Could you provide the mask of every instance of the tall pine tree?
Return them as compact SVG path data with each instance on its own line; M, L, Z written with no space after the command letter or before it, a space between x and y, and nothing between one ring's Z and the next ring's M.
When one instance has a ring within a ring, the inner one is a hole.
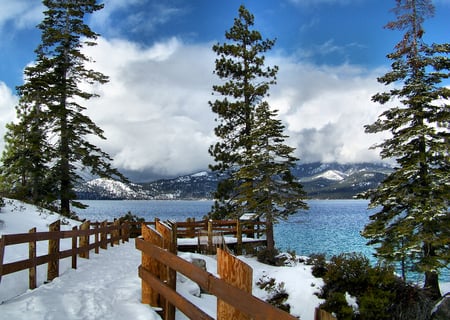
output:
M28 140L19 153L36 151L46 144L40 159L49 169L44 178L50 177L54 185L54 197L60 199L60 212L65 215L70 215L71 204L81 206L75 199L74 184L81 179L80 171L85 169L96 175L104 177L117 177L126 180L117 170L111 167L109 155L88 141L88 136L92 135L104 139L103 131L88 117L83 112L85 108L79 103L97 96L96 94L82 89L83 84L104 84L109 79L101 73L86 68L85 64L91 60L80 51L85 46L93 46L98 35L89 28L85 21L86 15L91 14L104 7L95 0L44 0L43 3L47 8L44 14L44 20L37 27L42 31L41 43L36 50L37 57L35 63L25 69L25 83L18 88L20 100L26 102L19 106L19 122L14 131L10 131L11 141L16 141L22 138ZM22 137L13 136L31 126L33 122L39 123L39 128L45 131L40 134L43 140L35 139L37 135L26 135ZM27 175L34 175L33 168L26 167ZM15 152L11 144L8 148L11 155Z
M265 219L267 226L268 249L274 249L273 224L281 218L285 218L299 209L308 207L303 201L305 194L302 187L295 179L290 171L298 159L291 155L294 149L284 144L286 137L283 133L284 127L276 117L278 112L270 110L268 103L264 100L271 85L275 84L278 67L264 67L265 58L262 54L271 49L274 44L274 40L263 40L259 32L250 29L254 24L254 16L242 5L233 26L225 35L229 43L218 44L213 47L218 56L215 72L224 82L213 87L215 93L221 95L221 99L210 102L213 112L217 114L218 124L214 131L220 140L209 149L216 162L211 168L222 175L215 197L216 201L212 213L212 217L238 216L246 212L255 212Z
M388 55L392 62L392 70L377 80L386 85L395 85L388 91L374 95L372 100L384 104L392 100L396 105L383 112L375 123L366 126L366 132L373 133L389 131L391 136L375 147L380 148L382 158L395 159L397 164L395 171L386 178L377 189L369 191L366 195L370 200L370 206L380 208L363 231L363 235L370 239L369 243L377 244L377 254L380 258L400 262L405 269L410 261L416 270L425 273L425 287L435 299L439 297L438 270L449 265L450 251L450 216L449 212L450 186L450 157L449 153L450 117L450 108L448 102L450 90L442 84L442 80L449 78L450 62L448 56L450 52L450 44L437 44L427 45L423 39L425 32L423 26L424 20L434 15L434 8L430 0L397 0L393 11L397 19L387 24L387 28L404 32L402 39L396 46L394 52Z

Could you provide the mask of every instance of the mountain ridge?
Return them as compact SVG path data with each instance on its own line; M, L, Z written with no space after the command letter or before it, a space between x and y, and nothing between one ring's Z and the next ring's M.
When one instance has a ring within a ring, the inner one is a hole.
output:
M212 199L219 180L218 174L207 170L205 170L169 179L161 179L149 182L124 184L120 182L99 178L88 181L79 185L76 191L79 199L98 199L102 200L111 199L122 200L126 199L141 200L173 200L190 199L194 200L203 199ZM298 164L293 168L292 173L302 184L310 199L353 199L357 194L377 186L393 169L389 165L377 163L358 163L350 164L328 163L311 163L307 164Z

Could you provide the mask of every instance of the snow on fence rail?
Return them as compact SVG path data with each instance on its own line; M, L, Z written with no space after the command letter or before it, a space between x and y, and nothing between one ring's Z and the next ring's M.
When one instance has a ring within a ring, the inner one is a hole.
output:
M82 258L89 258L89 252L93 249L95 253L99 253L99 249L107 249L109 243L112 246L129 240L129 231L130 225L126 222L120 224L118 220L112 223L105 222L92 224L94 228L91 228L91 223L86 221L78 227L74 227L69 231L60 231L61 224L59 220L49 225L49 232L36 232L36 228L32 228L28 233L2 235L0 239L0 286L2 276L24 270L29 269L29 288L33 289L37 287L36 282L36 274L37 266L47 263L47 281L50 281L59 276L59 260L70 257L72 258L72 268L77 269L77 255ZM28 259L4 263L5 247L19 244L28 244L29 248L29 255ZM48 254L37 256L36 244L40 241L48 241ZM60 250L60 243L62 239L71 239L72 243L71 248L66 250Z

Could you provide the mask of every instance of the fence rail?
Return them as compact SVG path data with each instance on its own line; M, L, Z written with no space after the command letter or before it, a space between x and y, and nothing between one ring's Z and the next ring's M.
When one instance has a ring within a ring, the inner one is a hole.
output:
M92 229L90 221L86 221L78 227L73 227L73 230L63 231L60 230L60 222L59 220L49 225L49 231L41 232L36 232L36 228L32 228L28 233L12 234L2 235L0 239L0 284L2 276L24 270L29 270L29 288L32 289L36 288L36 267L48 263L47 272L47 281L50 281L59 276L59 260L72 257L72 268L77 269L77 256L84 258L89 258L89 252L93 250L95 253L99 253L99 249L107 249L109 243L112 246L129 240L129 231L130 227L127 222L120 224L118 220L112 223L105 222L92 224ZM29 253L28 259L4 263L5 249L9 246L28 243ZM37 256L36 244L40 241L48 241L48 250L47 254ZM71 249L60 250L60 241L63 239L72 239Z
M297 318L255 297L251 294L232 285L225 280L217 277L177 256L176 251L168 250L173 237L170 233L175 231L168 226L165 232L161 232L164 226L154 229L142 225L144 238L136 238L136 248L142 252L142 263L139 269L139 275L142 280L142 301L156 307L163 307L163 318L169 320L174 319L174 308L178 308L191 319L213 319L176 292L176 284L171 280L170 273L179 272L198 284L204 290L210 294L214 295L220 300L238 310L245 315L245 319L254 319L258 320L267 319L292 320ZM217 311L217 319L225 319L220 317L222 313ZM225 266L230 262L224 262ZM164 244L164 248L159 245Z

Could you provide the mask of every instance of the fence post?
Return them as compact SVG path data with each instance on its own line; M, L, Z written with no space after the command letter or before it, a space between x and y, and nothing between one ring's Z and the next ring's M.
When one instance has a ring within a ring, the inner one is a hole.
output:
M107 219L100 224L101 230L102 228L100 239L101 237L101 249L107 249L107 234L105 230L103 229L107 228Z
M3 272L3 261L5 245L5 238L6 237L2 236L0 238L0 282L1 284L1 280Z
M33 240L29 242L29 259L31 263L31 265L29 269L29 289L34 289L37 287L36 274L36 240ZM35 227L31 229L30 228L29 233L36 233L36 229Z
M175 236L172 228L166 224L160 221L155 221L155 228L162 236L163 248L174 254L178 253L177 252L176 233ZM161 280L166 281L168 286L176 292L176 271L166 266L164 266L161 271ZM162 299L162 303L164 307L164 320L175 320L175 307L166 299Z
M208 233L208 246L207 244L208 249L207 250L208 254L213 253L213 220L209 219L211 220L208 220L208 225L207 229Z
M237 235L236 233L237 241L236 254L239 255L243 254L242 253L242 224L240 220L241 219L236 219L236 223Z
M251 294L252 292L253 271L251 267L226 251L219 248L217 250L217 271L221 279L241 290ZM237 309L221 300L217 299L217 320L226 320L230 319L243 320L248 320L252 318Z
M78 227L76 226L75 225L72 229L73 233L74 231L72 238L72 269L77 269L77 241L77 233Z
M89 234L85 235L81 235L80 237L79 246L83 251L79 253L80 258L84 258L89 259ZM81 224L79 230L82 231L89 231L90 229L90 221L88 220Z
M113 225L113 229L111 235L113 239L112 238L111 246L115 245L119 245L120 243L119 229L120 227L120 220L116 219L115 218Z
M153 307L161 307L161 304L159 300L159 295L157 291L152 289L146 282L142 280L142 303L151 305ZM157 246L162 247L162 237L157 231L150 228L142 222L141 227L141 235L144 240ZM142 252L142 262L141 260L142 267L152 273L155 277L159 278L162 266L158 261L150 256L148 256Z
M100 223L97 221L96 220L95 227L95 231L94 229L95 235L95 246L94 250L95 254L99 254L100 244L100 230L99 232L100 227Z
M60 238L58 234L57 239L50 239L48 243L48 252L50 256L50 261L48 262L47 277L47 281L51 281L55 278L59 276L59 258ZM49 232L60 232L60 220L58 220L53 223L49 225Z

